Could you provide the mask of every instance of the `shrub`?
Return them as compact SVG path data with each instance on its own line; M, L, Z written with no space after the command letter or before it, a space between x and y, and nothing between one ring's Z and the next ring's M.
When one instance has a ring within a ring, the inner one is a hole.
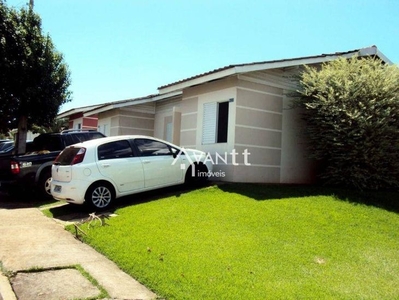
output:
M362 189L375 189L399 186L399 67L385 64L378 59L353 57L349 59L341 58L324 64L319 68L306 66L300 77L299 84L299 96L295 103L303 108L311 157L320 161L320 177L325 183L352 186Z

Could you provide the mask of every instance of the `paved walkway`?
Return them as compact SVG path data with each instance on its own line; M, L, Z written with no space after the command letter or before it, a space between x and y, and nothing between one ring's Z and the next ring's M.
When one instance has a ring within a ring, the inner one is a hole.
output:
M72 299L93 297L93 293L99 295L99 291L74 269L68 267L79 265L96 280L108 293L112 299L153 299L157 296L152 292L122 271L112 262L85 244L74 238L71 234L64 230L61 224L45 216L36 208L9 208L0 197L0 271L4 271L0 278L0 299L9 300L16 299L15 293L19 300L28 299L56 299ZM35 269L50 269L45 272L36 272ZM5 272L14 274L9 278L4 276ZM82 294L76 294L79 290Z

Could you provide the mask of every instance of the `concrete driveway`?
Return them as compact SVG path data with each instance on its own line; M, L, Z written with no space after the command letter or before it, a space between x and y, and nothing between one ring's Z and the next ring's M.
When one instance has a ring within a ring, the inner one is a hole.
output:
M96 299L96 295L100 295L100 290L78 271L74 266L79 265L107 292L112 299L155 299L156 295L138 282L122 271L112 262L87 245L74 238L70 233L64 230L62 224L43 215L40 210L29 203L13 199L4 194L0 194L0 259L2 275L0 275L0 300L22 299L83 299L87 298Z

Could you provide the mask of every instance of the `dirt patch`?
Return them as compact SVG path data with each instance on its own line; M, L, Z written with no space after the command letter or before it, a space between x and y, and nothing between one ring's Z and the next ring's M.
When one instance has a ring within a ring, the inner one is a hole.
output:
M51 270L36 272L21 272L11 279L11 284L15 294L19 300L44 299L48 300L71 299L78 299L93 298L100 295L100 290L95 286L77 270L67 268L69 269Z

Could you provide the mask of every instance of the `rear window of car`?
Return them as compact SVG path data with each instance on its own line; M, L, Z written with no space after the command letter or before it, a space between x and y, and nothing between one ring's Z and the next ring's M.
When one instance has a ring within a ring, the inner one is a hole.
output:
M89 138L92 139L96 139L105 137L102 133L98 132L89 132Z
M60 150L64 148L60 137L56 135L44 134L39 136L34 139L34 146L35 150L41 150L56 151Z
M57 158L55 162L54 163L58 165L70 165L72 162L74 158L81 148L77 147L68 147L63 150Z

